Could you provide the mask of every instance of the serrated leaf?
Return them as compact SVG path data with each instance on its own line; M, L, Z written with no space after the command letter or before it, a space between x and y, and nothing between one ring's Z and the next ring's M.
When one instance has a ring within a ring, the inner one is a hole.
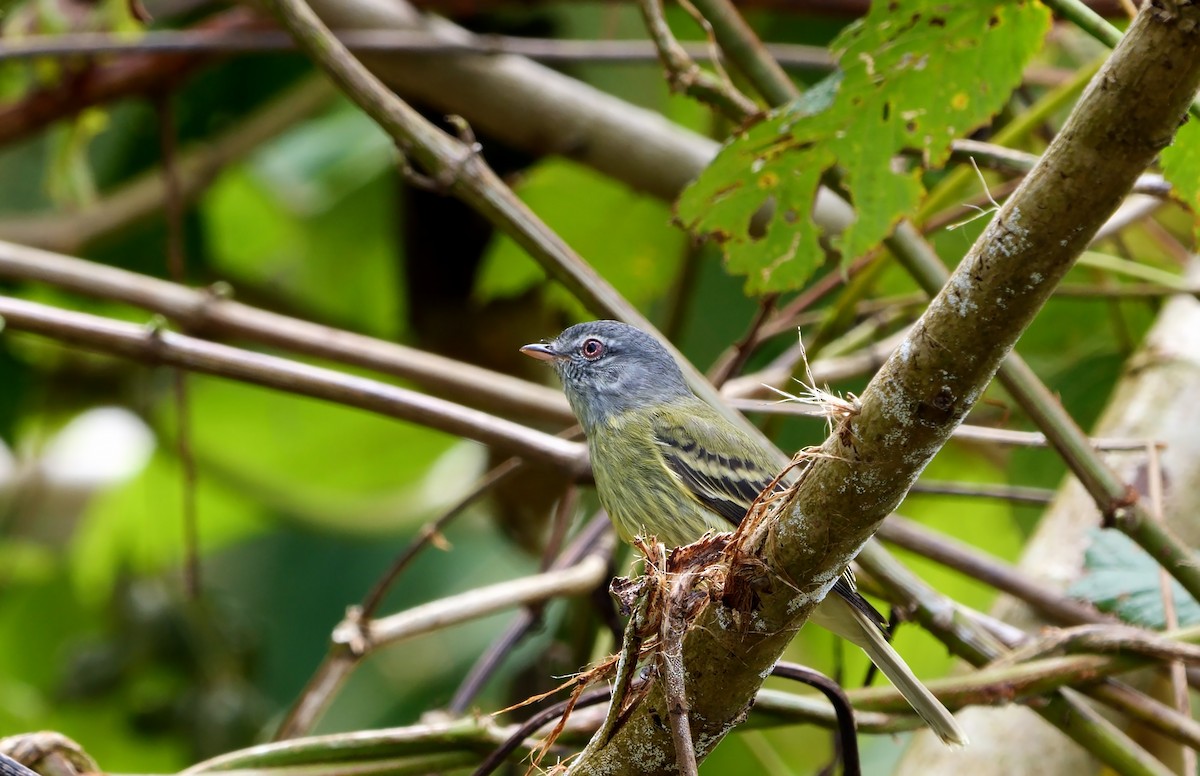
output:
M1166 628L1159 566L1154 559L1123 534L1110 530L1098 530L1092 533L1091 542L1085 554L1085 574L1067 591L1073 596L1089 601L1102 611L1115 614L1123 621L1156 629ZM1200 604L1190 597L1178 582L1171 579L1171 589L1179 624L1183 626L1200 623Z
M1200 240L1200 121L1190 115L1187 121L1178 131L1171 146L1164 150L1160 156L1164 175L1174 188L1179 197L1190 207L1193 214L1193 238Z
M1051 18L1045 7L1032 0L954 0L900 0L874 4L865 20L848 28L832 46L843 76L828 109L815 109L812 99L787 105L733 139L680 198L676 213L688 229L720 241L732 272L746 275L748 293L783 291L804 285L820 261L819 230L811 216L820 179L837 165L858 213L855 221L834 243L846 257L858 256L880 243L899 219L914 210L923 192L919 168L896 169L895 156L905 150L919 151L928 167L945 163L951 141L986 122L1003 106L1030 57L1038 50ZM765 205L769 214L762 225L751 221Z

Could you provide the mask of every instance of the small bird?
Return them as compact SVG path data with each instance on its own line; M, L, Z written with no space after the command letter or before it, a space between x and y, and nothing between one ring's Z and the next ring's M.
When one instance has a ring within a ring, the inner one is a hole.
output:
M729 531L740 522L758 495L773 482L779 469L772 452L692 393L671 353L654 337L632 326L614 321L593 321L569 327L552 341L522 346L522 353L552 364L561 380L566 396L587 437L598 496L624 542L652 534L670 548L691 543L710 530ZM885 638L886 621L856 590L848 568L809 619L862 648L942 741L959 747L968 739L947 709L927 690Z

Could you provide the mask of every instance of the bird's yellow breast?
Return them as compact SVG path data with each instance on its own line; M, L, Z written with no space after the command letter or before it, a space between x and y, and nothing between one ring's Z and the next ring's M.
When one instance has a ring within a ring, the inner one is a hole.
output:
M670 548L696 541L708 530L729 530L733 527L718 515L703 506L668 468L659 445L644 418L623 413L612 417L594 429L588 440L598 495L622 539L629 543L634 536L655 536Z

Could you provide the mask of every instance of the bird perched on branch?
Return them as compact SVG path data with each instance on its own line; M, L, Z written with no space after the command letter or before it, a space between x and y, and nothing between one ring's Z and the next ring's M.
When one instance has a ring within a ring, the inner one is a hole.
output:
M567 397L586 434L599 498L625 542L639 535L653 535L669 547L692 543L709 530L732 531L762 491L772 484L779 469L772 452L692 393L671 353L654 336L617 321L596 321L571 326L552 341L523 346L521 352L552 364L561 380ZM885 620L856 590L848 568L809 619L862 648L942 741L952 745L965 745L968 739L947 709L925 687L886 640Z

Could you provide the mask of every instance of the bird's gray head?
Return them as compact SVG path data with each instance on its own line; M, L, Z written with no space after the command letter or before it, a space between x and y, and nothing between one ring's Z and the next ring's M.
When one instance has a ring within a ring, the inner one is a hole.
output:
M552 364L561 379L567 398L586 433L612 415L628 410L641 408L691 394L678 365L668 350L654 337L634 327L615 321L602 320L574 325L568 328L552 341L523 346L521 352Z

